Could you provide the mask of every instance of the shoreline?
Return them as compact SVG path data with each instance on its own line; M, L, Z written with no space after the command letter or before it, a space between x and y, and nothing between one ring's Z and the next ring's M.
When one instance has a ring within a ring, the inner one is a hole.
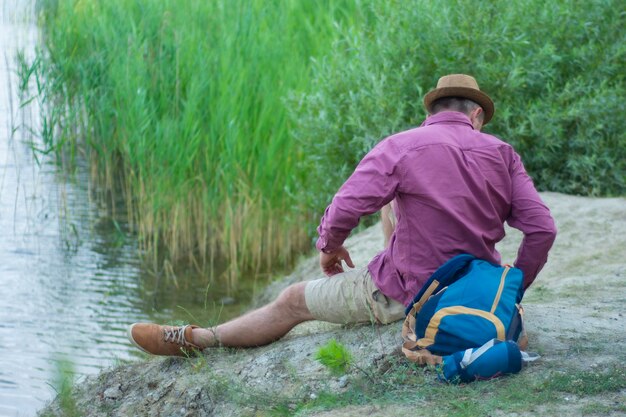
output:
M361 414L392 416L414 411L417 403L435 416L448 415L462 405L473 415L488 413L499 416L516 412L518 416L545 415L626 415L626 345L623 307L626 296L626 198L597 198L570 196L556 193L540 193L556 219L559 234L546 266L527 293L524 303L531 350L543 355L541 360L514 376L462 386L450 386L434 382L434 373L408 366L399 355L401 321L385 326L342 326L312 321L298 326L280 341L268 346L251 349L215 349L191 359L169 358L150 358L146 361L125 364L79 382L74 386L71 396L78 411L89 416L134 415L226 416L259 415L343 416ZM313 359L318 348L332 338L345 345L354 355L356 366L341 377L331 377L327 370ZM382 235L379 224L349 238L346 243L357 266L365 262L382 247ZM317 269L317 256L301 260L294 273L270 285L257 301L271 298L285 286L309 276ZM513 261L521 235L507 228L507 238L498 245L505 263ZM42 416L63 415L60 397L40 412ZM397 382L402 378L408 379L405 386Z

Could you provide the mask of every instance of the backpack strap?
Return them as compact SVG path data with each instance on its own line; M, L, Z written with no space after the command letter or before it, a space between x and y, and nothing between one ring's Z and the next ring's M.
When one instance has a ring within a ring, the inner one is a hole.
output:
M402 346L402 351L408 360L415 363L420 366L429 365L436 365L441 364L443 359L441 356L432 354L429 350L425 349L412 350L412 349L405 347L406 343Z
M410 304L405 311L405 315L408 315L417 304L420 305L414 313L418 313L422 306L432 294L448 286L459 279L463 275L462 272L476 257L469 254L460 254L447 261L434 272L426 282Z
M440 283L434 279L425 291L421 291L420 293L423 293L417 302L414 303L407 312L405 320L403 324L402 335L404 340L409 340L416 341L417 339L415 332L416 317L418 313L421 309L424 304L439 287Z
M417 313L424 303L430 296L438 286L438 282L434 281L424 295L421 304L419 302L412 306L403 323L402 332L402 337L404 341L402 348L402 351L409 360L419 365L436 365L442 363L442 357L431 353L431 352L418 346L417 340L417 336L415 332L415 323Z
M519 335L517 339L517 343L521 351L526 351L528 347L529 342L527 333L525 328L524 321L524 309L521 304L517 303L516 307L518 311L518 316L520 321L519 325L521 329Z

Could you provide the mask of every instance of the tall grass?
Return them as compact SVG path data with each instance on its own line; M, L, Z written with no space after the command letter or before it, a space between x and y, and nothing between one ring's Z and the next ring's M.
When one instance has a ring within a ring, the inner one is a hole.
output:
M605 195L626 193L626 118L622 117L626 100L626 48L625 15L618 0L576 1L515 0L510 2L309 0L108 0L43 0L41 6L46 48L38 62L46 84L47 113L43 130L46 145L71 161L77 153L85 153L111 201L122 200L147 253L154 254L155 269L170 271L178 259L195 266L198 271L212 271L219 259L225 259L231 288L245 270L262 271L291 262L293 254L308 246L317 216L366 151L386 135L421 124L425 114L421 99L443 73L472 73L496 102L496 116L486 129L515 145L540 189L582 194Z
M48 124L57 129L50 144L71 160L77 152L86 152L95 173L113 200L122 199L147 253L155 254L156 269L184 260L204 272L213 271L218 260L225 259L228 267L225 273L232 288L245 269L257 272L290 262L292 255L308 245L305 215L297 196L300 179L296 174L302 152L290 138L291 126L283 99L292 91L302 91L308 84L311 61L332 46L341 25L354 26L359 14L354 0L301 1L297 0L226 0L204 1L47 0L41 3L46 49L42 63L48 87L47 95L53 104Z

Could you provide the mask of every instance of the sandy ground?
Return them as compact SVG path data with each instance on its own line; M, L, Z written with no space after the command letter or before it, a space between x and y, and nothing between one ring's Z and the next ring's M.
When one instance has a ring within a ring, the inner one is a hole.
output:
M381 358L396 354L400 341L400 323L384 326L338 326L312 321L297 327L281 341L270 346L249 350L212 351L193 361L177 359L154 359L146 362L124 365L81 382L76 388L75 397L82 414L98 416L125 415L209 416L265 415L258 404L251 404L237 397L236 392L263 392L269 398L276 395L301 397L315 395L322 387L340 392L345 383L341 378L330 378L328 371L312 358L319 347L333 337L353 351L358 367L373 367ZM526 321L532 350L542 354L542 360L524 372L536 373L539 378L546 368L593 369L625 363L626 357L626 325L624 319L626 300L626 198L603 199L569 196L555 193L543 193L542 197L555 217L559 233L546 266L525 297ZM550 405L535 404L528 410L521 409L516 415L589 415L589 403L603 407L599 415L625 415L626 389L591 395L569 396ZM382 246L382 234L378 224L348 239L347 245L357 266L364 265ZM298 415L335 416L369 415L392 416L415 412L415 404L382 406L370 405L341 407L328 411L309 411ZM316 256L303 260L292 274L273 284L257 300L258 305L269 299L290 283L319 276ZM504 262L513 263L521 236L516 230L508 230L507 237L499 246ZM58 400L41 412L46 415L60 415Z

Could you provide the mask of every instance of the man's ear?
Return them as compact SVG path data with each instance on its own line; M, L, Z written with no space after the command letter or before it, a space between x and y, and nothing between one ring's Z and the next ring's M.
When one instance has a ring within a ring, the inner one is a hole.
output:
M476 107L475 109L471 111L469 116L473 126L475 130L481 130L482 126L483 126L484 114L484 110L480 107Z

